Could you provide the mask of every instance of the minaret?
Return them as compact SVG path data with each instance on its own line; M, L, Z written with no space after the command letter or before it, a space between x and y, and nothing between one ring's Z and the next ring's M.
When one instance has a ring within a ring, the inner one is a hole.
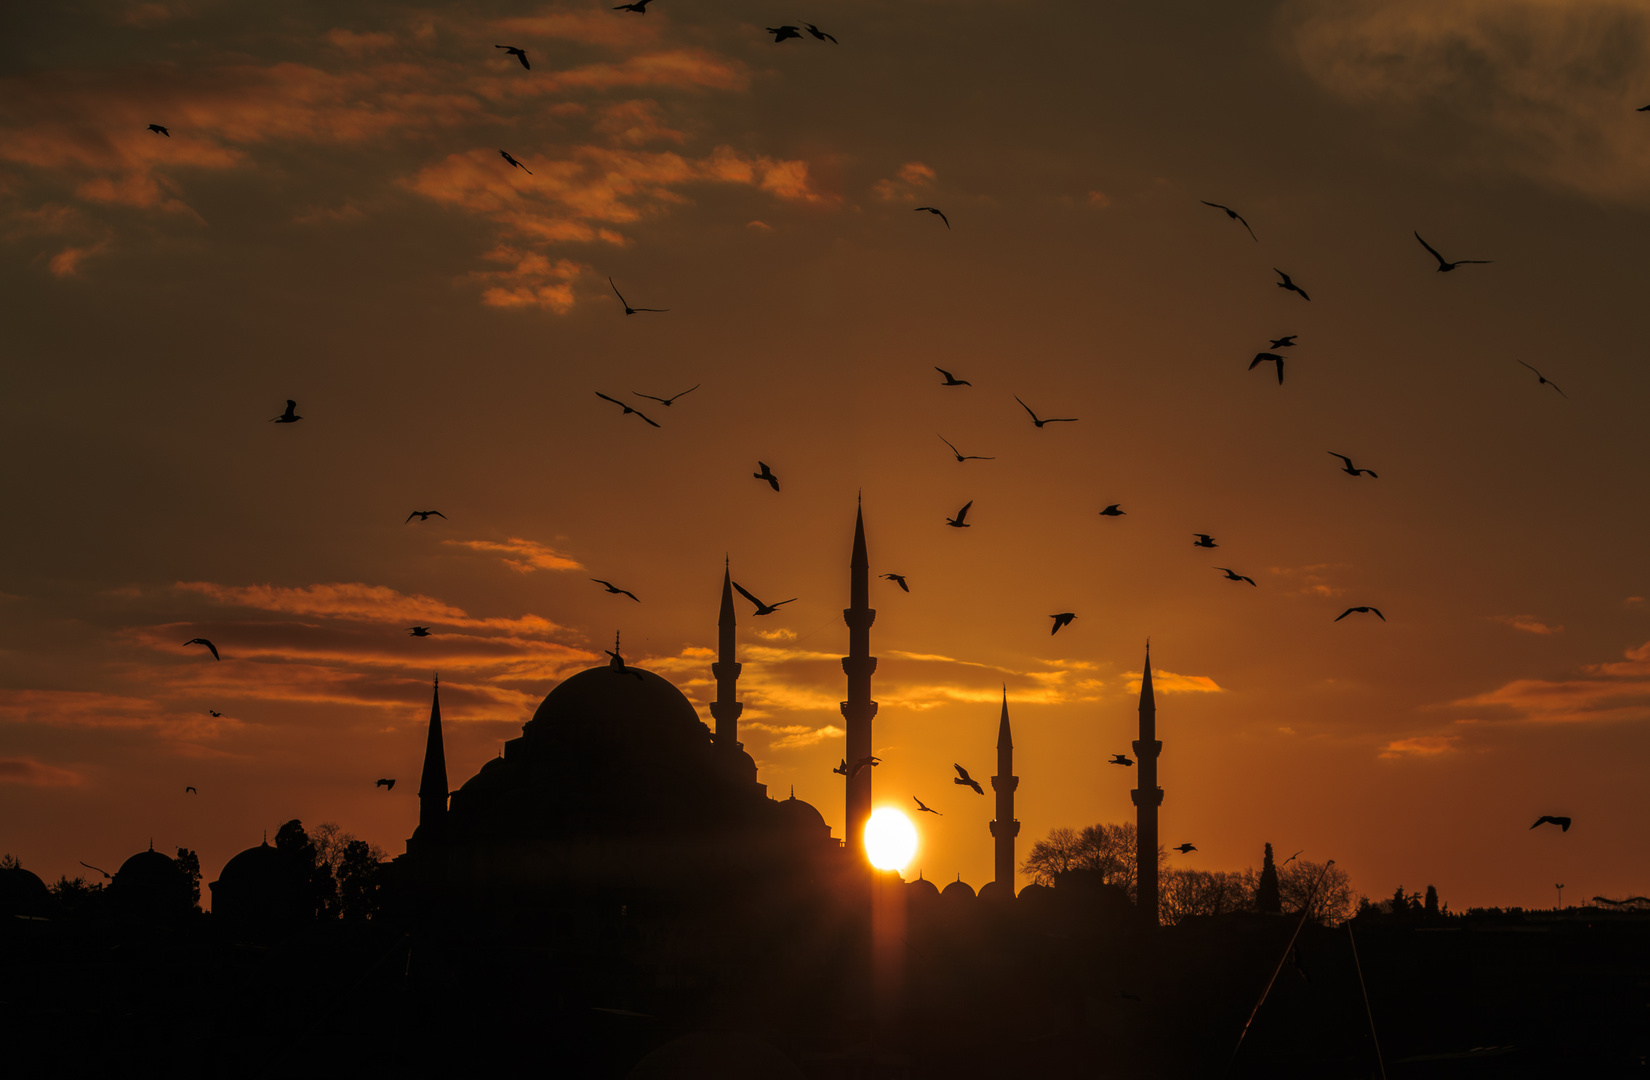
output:
M420 839L432 839L442 831L447 811L448 786L439 702L439 678L434 685L425 757L418 796L420 800L420 813L417 834Z
M714 743L719 752L730 753L740 748L737 738L737 722L742 712L742 703L737 700L737 682L743 666L735 660L735 641L736 621L730 572L726 564L719 619L718 658L712 665L712 673L716 682L717 698L710 705L710 711L715 721Z
M1157 853L1159 844L1158 823L1158 807L1162 804L1163 790L1158 786L1157 761L1163 744L1156 738L1155 709L1148 641L1139 704L1139 739L1132 744L1138 767L1139 787L1130 793L1137 810L1137 910L1144 925L1154 927L1158 925L1158 884Z
M846 759L851 774L846 781L846 844L859 866L866 862L863 832L871 811L872 793L872 768L853 769L852 765L872 755L872 724L878 706L871 698L871 678L878 662L869 653L869 635L876 613L869 605L869 567L861 507L857 517L851 562L850 607L843 612L849 631L849 655L841 660L848 682L848 699L840 705L846 728Z
M1020 830L1020 824L1014 817L1014 795L1020 779L1013 774L1013 750L1005 686L1004 691L997 746L997 774L991 778L991 785L996 794L996 819L990 823L990 831L995 840L995 881L1007 887L1007 896L1014 895L1015 871L1015 840Z

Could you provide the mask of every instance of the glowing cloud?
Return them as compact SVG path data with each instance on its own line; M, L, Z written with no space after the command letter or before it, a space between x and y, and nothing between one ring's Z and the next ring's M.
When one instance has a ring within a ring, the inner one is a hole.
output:
M1503 623L1517 630L1539 635L1553 635L1562 632L1564 628L1560 626L1551 626L1544 623L1532 615L1507 615L1505 616L1491 616L1492 620Z
M14 783L40 787L80 786L83 779L78 773L42 763L30 757L0 758L0 783Z
M1378 756L1383 759L1424 758L1435 757L1455 751L1461 736L1447 735L1449 736L1419 736L1392 741L1382 748Z
M512 537L504 541L471 540L467 541L448 540L443 543L473 550L498 554L506 565L517 572L528 573L538 570L584 570L583 565L549 547L527 539Z

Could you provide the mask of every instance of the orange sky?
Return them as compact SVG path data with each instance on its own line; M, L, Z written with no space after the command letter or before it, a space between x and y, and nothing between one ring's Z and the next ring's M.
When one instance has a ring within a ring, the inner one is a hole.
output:
M913 871L980 884L990 877L990 802L950 783L952 762L990 775L1000 687L1012 702L1023 851L1051 827L1129 818L1133 772L1101 764L1128 745L1144 638L1158 663L1164 842L1198 845L1179 865L1222 870L1258 863L1262 842L1337 861L1372 896L1434 883L1452 908L1646 892L1650 810L1639 795L1650 727L1650 573L1645 564L1645 262L1650 222L1650 13L1612 0L1307 0L1259 5L838 4L817 12L659 0L646 16L567 4L295 5L259 17L214 0L11 11L0 37L0 265L8 310L0 672L0 847L49 878L155 846L197 848L209 881L229 856L286 820L332 821L397 853L412 828L430 673L440 671L454 786L514 735L543 695L623 633L626 655L706 703L722 558L757 596L798 601L741 627L745 741L773 795L794 787L840 830L844 624L854 494L863 489L873 572L907 574L911 594L876 581L877 804L933 804ZM1283 387L1248 358L1286 333L1299 334ZM773 43L761 27L808 19L840 40ZM1495 260L1440 275L1413 230L1451 257ZM1076 423L1033 428L1013 397ZM1542 812L1574 816L1569 835L1526 828ZM607 277L635 304L672 310L624 318ZM593 395L643 404L657 431ZM199 634L220 644L222 663L180 643ZM994 460L957 464L936 436ZM750 477L760 458L782 479L780 494ZM637 399L701 384L668 409ZM1238 207L1260 238L1202 204ZM1381 474L1352 479L1327 450ZM270 425L290 396L304 421ZM1313 299L1274 288L1277 266ZM936 364L974 385L942 390ZM1333 623L1353 603L1386 613ZM531 72L492 46L525 46ZM971 530L943 525L969 499ZM1051 639L1049 614L1079 614Z

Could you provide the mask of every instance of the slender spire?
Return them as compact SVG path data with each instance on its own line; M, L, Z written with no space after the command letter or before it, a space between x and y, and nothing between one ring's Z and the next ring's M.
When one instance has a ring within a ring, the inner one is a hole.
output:
M871 680L878 661L869 653L870 630L877 612L869 606L869 564L861 501L857 514L851 561L850 607L843 612L849 631L849 654L842 661L847 680L847 700L840 704L846 731L846 760L853 764L872 755L872 728L878 705L871 698ZM863 832L871 811L873 769L859 768L846 779L845 810L846 844L860 866L866 862Z
M1014 795L1020 779L1013 774L1013 748L1005 686L1004 685L997 746L997 774L990 779L995 794L996 816L990 823L989 830L994 839L994 880L1006 887L1010 896L1014 894L1015 876L1015 840L1020 830L1020 823L1014 818Z
M742 704L737 699L737 682L743 666L736 661L736 618L733 597L730 564L726 557L718 628L718 655L711 667L717 688L717 696L709 708L715 721L714 741L719 751L730 754L740 749L737 737L737 722L742 712Z
M1002 693L1002 702L997 747L1000 756L1003 750L1012 750L1012 740L1006 694L1006 683Z
M1137 810L1137 911L1142 922L1149 927L1158 926L1158 880L1157 857L1159 842L1158 809L1163 800L1163 792L1158 783L1158 759L1163 745L1156 735L1155 710L1148 640L1142 675L1139 709L1139 738L1133 744L1137 764L1138 788L1130 793Z
M851 570L851 585L850 606L856 609L869 608L868 559L863 520L862 505L857 512L855 534L850 566Z
M439 678L435 677L434 683L425 757L418 796L420 800L420 815L418 832L426 837L439 832L443 827L447 810L448 784L439 701Z

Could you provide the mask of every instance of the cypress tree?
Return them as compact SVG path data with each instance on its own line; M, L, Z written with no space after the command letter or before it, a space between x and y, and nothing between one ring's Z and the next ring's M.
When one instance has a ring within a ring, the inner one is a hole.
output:
M1266 842L1262 869L1256 891L1256 907L1259 912L1277 914L1282 912L1278 875L1274 860L1272 845Z

